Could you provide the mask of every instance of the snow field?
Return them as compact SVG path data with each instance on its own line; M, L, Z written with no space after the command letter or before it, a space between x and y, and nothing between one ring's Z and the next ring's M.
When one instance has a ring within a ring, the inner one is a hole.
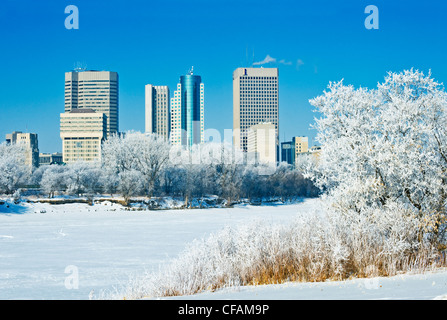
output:
M100 292L113 292L127 285L135 276L155 271L182 252L187 244L231 225L245 224L257 219L265 219L272 222L288 221L300 211L304 212L316 205L315 200L308 200L300 204L269 206L238 206L234 208L145 211L126 211L119 205L108 203L96 204L92 206L81 204L52 205L41 203L23 203L16 205L9 202L10 207L0 206L0 299L88 299L93 289L93 298L105 297ZM65 280L73 274L64 272L68 266L74 266L78 268L79 282L78 288L66 289Z

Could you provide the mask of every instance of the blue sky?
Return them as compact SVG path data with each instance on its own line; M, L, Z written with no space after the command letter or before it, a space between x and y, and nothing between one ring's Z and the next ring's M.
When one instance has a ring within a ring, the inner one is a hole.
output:
M13 131L38 132L40 152L61 152L61 141L59 135L59 114L64 111L64 74L80 62L89 69L117 71L120 77L120 131L144 131L144 84L167 85L174 91L179 78L193 66L196 74L201 75L205 86L205 127L219 130L223 135L224 129L232 129L232 72L238 67L247 67L270 56L276 60L262 66L279 68L280 121L280 141L290 140L292 136L308 135L312 143L317 132L309 129L316 115L308 100L323 93L329 82L345 79L345 83L357 86L372 87L383 80L388 71L400 71L414 67L425 72L432 70L433 77L440 82L447 82L447 39L446 2L429 0L422 1L362 0L326 1L321 0L307 1L248 1L240 0L214 1L210 0L170 1L129 0L125 1L62 0L46 1L2 0L0 4L0 57L2 64L0 75L0 140ZM363 24L367 16L364 12L366 5L376 5L379 10L379 30L367 30ZM63 24L68 15L63 12L67 5L76 5L79 10L79 30L67 30Z

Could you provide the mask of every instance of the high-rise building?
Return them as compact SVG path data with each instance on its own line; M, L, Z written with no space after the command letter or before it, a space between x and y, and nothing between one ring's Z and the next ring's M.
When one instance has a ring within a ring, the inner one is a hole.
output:
M256 164L264 163L265 164L275 165L277 160L276 130L275 125L271 123L260 123L249 128L247 136L247 153L250 159Z
M154 86L150 84L145 86L145 133L155 133L162 136L167 140L169 140L171 126L170 119L170 92L168 86Z
M105 115L107 120L106 134L108 135L119 132L118 114L119 110L118 103L119 98L118 93L118 73L107 71L81 70L70 71L65 73L65 112L69 112L76 109L88 108Z
M189 74L181 76L177 88L171 101L171 136L170 140L172 145L184 145L190 147L195 144L204 143L204 84L203 84L200 76L193 74L192 68Z
M279 127L279 113L278 90L278 68L237 68L233 73L233 145L243 151L247 151L247 141L249 128L260 123L269 122L275 126L276 134L276 145L278 149L279 143L278 133Z
M71 111L60 114L60 135L63 142L63 163L70 163L78 161L99 161L101 158L101 144L107 136L107 116L103 113L87 108L76 108Z
M34 133L24 133L19 131L15 131L10 134L6 134L6 143L11 144L22 144L25 146L26 152L25 164L34 167L39 167L39 156L38 139L38 135Z

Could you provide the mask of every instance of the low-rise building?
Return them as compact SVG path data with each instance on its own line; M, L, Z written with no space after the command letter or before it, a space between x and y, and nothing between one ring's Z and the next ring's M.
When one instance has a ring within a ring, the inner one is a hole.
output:
M63 113L60 116L60 134L63 144L63 162L68 164L77 161L99 161L101 158L101 151L102 143L107 137L107 116L103 113L96 112L92 109L82 108L80 109L73 109L72 111Z
M40 153L39 156L39 165L41 166L55 164L62 164L63 162L63 158L62 153Z

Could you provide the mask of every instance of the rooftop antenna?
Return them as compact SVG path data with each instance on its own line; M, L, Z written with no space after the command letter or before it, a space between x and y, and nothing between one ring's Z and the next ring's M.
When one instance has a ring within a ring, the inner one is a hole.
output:
M192 66L189 72L190 75L193 75L193 66Z

